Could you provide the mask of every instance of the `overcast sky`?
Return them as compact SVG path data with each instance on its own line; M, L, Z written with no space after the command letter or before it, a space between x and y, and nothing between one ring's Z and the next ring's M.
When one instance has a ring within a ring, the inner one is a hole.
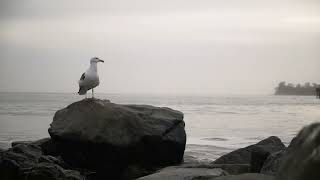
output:
M206 94L225 93L241 94L260 93L271 94L278 82L283 80L295 83L320 82L320 1L316 0L177 0L98 0L94 1L74 0L0 0L0 91L74 92L78 91L78 80L83 72L88 68L90 57L97 56L105 60L105 64L99 64L100 84L96 91L102 93L163 93Z

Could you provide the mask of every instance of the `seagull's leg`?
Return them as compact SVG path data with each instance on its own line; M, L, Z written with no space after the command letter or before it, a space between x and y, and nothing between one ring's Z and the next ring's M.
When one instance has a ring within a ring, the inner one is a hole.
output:
M87 92L85 95L85 99L87 99Z
M92 88L92 97L94 100L94 88Z

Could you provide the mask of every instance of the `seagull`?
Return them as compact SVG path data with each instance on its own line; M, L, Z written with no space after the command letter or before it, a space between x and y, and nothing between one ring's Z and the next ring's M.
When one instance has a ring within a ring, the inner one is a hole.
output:
M84 73L82 75L78 83L79 83L79 90L78 94L80 95L84 95L85 94L87 99L87 91L91 89L92 89L92 98L94 98L94 88L98 86L99 84L99 78L97 70L97 63L100 62L104 62L104 61L96 57L92 57L90 61L90 66L88 70Z

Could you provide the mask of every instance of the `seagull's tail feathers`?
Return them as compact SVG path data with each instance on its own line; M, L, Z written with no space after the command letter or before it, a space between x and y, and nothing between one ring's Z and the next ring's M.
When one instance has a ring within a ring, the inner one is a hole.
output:
M81 86L79 88L79 92L78 93L79 95L83 95L86 94L87 90L87 89Z

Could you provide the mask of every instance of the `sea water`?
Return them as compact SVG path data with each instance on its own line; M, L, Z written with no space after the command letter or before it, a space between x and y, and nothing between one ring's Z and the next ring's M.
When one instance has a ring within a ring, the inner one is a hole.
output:
M262 95L224 95L198 96L150 95L126 94L96 94L97 98L104 99L108 99L115 103L126 104L147 104L156 106L167 107L178 110L184 113L184 119L186 124L187 140L186 154L190 155L203 160L214 160L219 156L232 150L250 145L270 136L278 136L287 145L302 127L309 124L320 120L320 100L310 96L284 96ZM53 118L54 113L58 110L65 107L71 103L82 99L83 97L70 93L6 93L2 92L0 95L0 148L9 148L12 141L31 140L35 140L49 136L47 130Z

